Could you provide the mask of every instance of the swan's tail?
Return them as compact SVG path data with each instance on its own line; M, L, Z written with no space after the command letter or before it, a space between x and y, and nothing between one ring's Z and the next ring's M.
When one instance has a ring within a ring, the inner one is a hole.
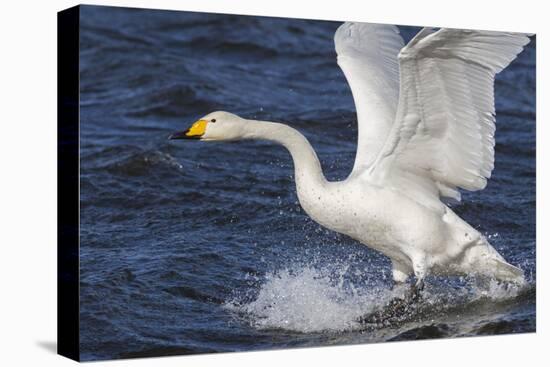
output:
M517 283L515 284L522 285L526 283L523 271L519 268L508 263L488 242L483 236L482 238L478 240L477 244L467 250L466 257L472 268L472 272L476 273L483 276L487 276L506 282Z

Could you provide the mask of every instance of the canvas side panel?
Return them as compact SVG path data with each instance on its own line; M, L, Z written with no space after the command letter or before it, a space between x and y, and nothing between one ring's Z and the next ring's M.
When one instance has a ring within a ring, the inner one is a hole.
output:
M58 123L58 250L57 256L58 266L58 313L57 317L58 353L74 360L79 360L79 18L80 10L78 6L58 12L58 65L57 75L58 90L57 101Z

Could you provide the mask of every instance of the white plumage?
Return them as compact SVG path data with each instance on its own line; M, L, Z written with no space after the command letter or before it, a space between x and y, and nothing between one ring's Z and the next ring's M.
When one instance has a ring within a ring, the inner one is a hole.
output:
M335 35L335 42L338 64L342 69L350 85L355 103L359 125L359 142L353 171L360 171L372 165L384 143L383 137L387 136L395 119L399 95L399 68L397 56L404 44L397 27L374 24L364 24L344 23L337 31Z
M173 134L172 138L188 138L206 140L266 139L279 143L288 149L294 161L297 192L302 207L315 221L328 228L347 235L384 254L392 260L394 281L403 282L414 273L419 286L427 274L489 276L500 280L520 283L524 281L522 271L506 262L478 231L456 215L441 199L446 198L460 199L459 189L474 191L484 189L494 167L495 123L494 92L494 76L511 62L530 40L525 34L499 32L424 28L405 46L396 26L345 22L335 33L335 44L339 63L351 88L356 107L358 123L358 147L353 171L345 181L330 182L325 179L316 154L306 138L296 130L284 124L244 119L226 112L216 112L206 115L185 132Z
M522 34L482 31L443 29L435 32L425 27L399 54L399 60L401 80L400 97L394 124L370 174L373 178L382 177L397 184L410 179L422 181L418 187L427 188L430 193L437 192L439 196L461 199L457 187L471 191L484 189L494 167L494 149L495 115L493 86L495 75L510 63L530 40Z

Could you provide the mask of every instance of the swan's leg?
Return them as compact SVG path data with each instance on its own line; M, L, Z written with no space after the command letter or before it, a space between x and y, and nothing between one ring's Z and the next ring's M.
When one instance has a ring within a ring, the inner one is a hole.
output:
M416 292L419 292L423 290L424 288L424 279L419 277L413 286L413 287Z
M410 269L403 265L403 264L392 259L392 275L394 283L392 288L395 288L403 284L407 281L408 278L410 273Z
M424 278L426 277L428 270L426 259L424 257L413 260L413 269L416 279L416 281L411 290L413 299L417 299L421 296L420 292L424 289Z

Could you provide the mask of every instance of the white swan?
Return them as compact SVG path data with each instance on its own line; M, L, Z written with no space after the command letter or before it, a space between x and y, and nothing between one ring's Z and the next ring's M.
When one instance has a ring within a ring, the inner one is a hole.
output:
M402 283L414 273L417 289L421 289L426 274L487 276L509 282L524 283L523 271L509 263L489 244L484 236L454 213L441 199L446 198L460 199L458 188L472 191L484 189L493 169L495 140L494 76L509 64L530 40L525 34L449 29L423 29L405 46L396 26L358 23L345 23L336 30L335 39L338 62L350 84L357 111L359 128L358 147L353 171L345 181L328 183L323 174L316 153L303 135L287 125L271 122L248 120L226 112L212 112L194 123L188 130L170 135L170 139L198 139L204 141L223 141L243 139L265 139L281 144L288 149L293 159L297 192L300 203L309 216L323 226L351 237L389 257L392 261L394 282Z

